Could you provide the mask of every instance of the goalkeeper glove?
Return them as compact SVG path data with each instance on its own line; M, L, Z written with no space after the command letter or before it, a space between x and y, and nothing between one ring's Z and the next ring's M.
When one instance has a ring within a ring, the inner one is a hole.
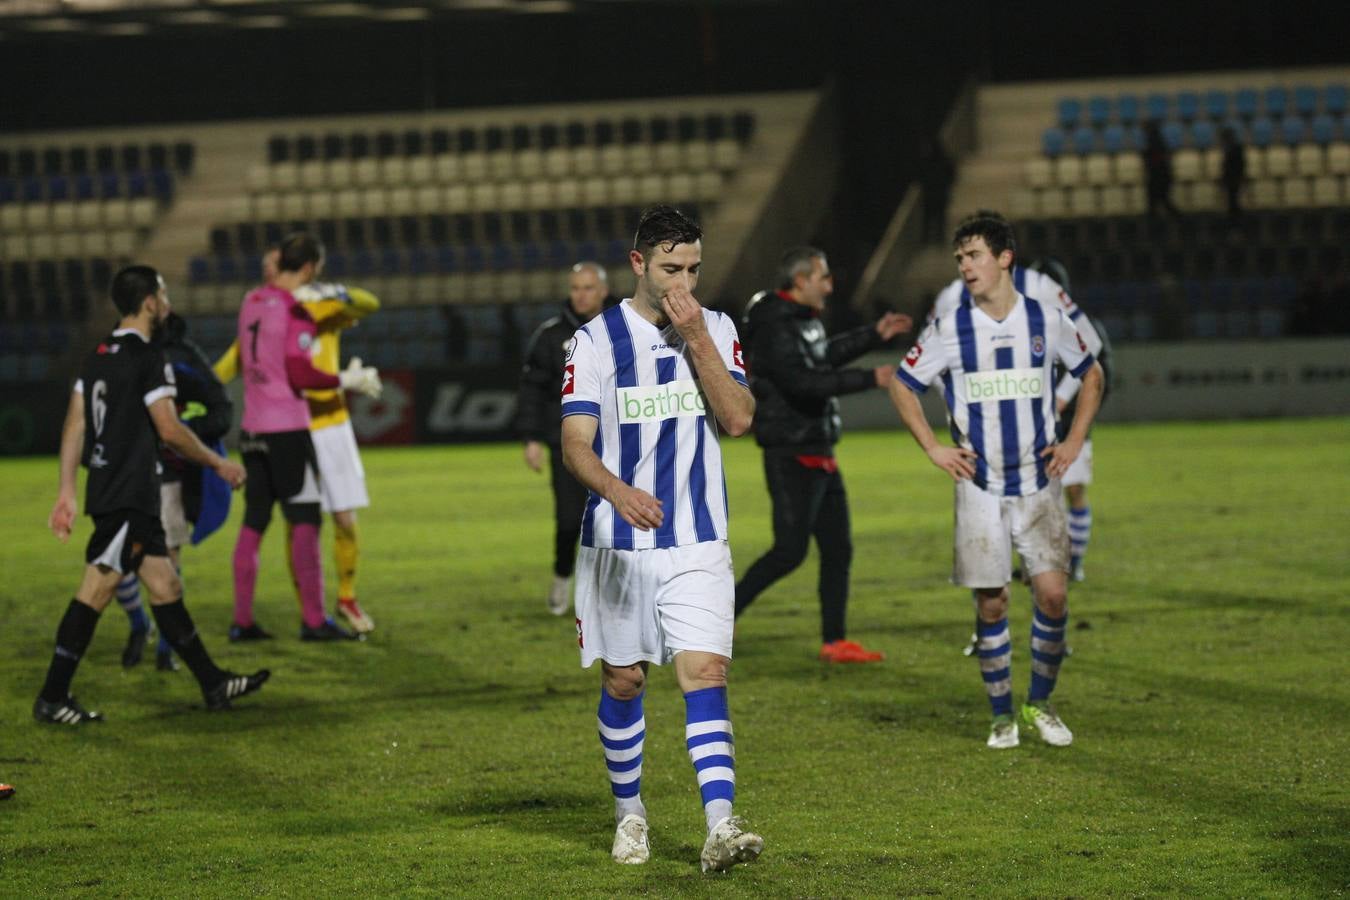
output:
M357 392L373 399L378 399L382 391L382 384L378 371L375 367L363 366L359 357L353 357L350 361L348 367L339 373L341 389Z

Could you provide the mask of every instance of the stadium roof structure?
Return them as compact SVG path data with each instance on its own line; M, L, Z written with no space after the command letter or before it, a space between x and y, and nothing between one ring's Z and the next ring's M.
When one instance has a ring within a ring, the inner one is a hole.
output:
M0 41L25 41L48 37L101 38L187 31L279 29L352 22L412 22L473 16L560 15L616 11L621 6L644 0L431 0L417 3L413 0L0 0ZM714 0L720 6L765 6L772 0ZM645 0L647 5L669 5L675 0Z

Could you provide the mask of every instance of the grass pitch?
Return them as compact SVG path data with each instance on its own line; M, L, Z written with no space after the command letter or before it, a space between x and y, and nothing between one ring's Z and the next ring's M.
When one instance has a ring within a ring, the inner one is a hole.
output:
M599 673L578 668L572 622L545 612L552 528L546 479L526 470L515 445L365 451L374 507L362 513L361 598L379 626L365 645L301 645L276 526L265 543L257 617L280 637L264 645L229 645L230 555L241 504L224 532L184 555L188 605L218 662L241 671L270 665L274 679L230 714L205 714L191 676L119 668L126 618L110 606L75 682L75 694L109 720L81 730L39 726L29 718L60 615L78 580L88 519L64 547L43 529L57 482L54 459L5 460L0 609L8 650L0 660L0 780L17 784L17 796L0 804L0 894L128 896L798 896L1328 896L1350 891L1350 795L1345 774L1350 543L1350 420L1099 427L1088 581L1070 590L1071 646L1055 699L1077 742L1058 751L1025 734L1020 749L995 753L983 747L989 715L975 663L959 654L972 622L969 599L945 580L950 567L951 485L901 433L850 434L838 450L852 502L855 546L850 636L888 653L882 665L832 668L819 664L815 558L761 597L739 624L730 693L738 747L738 808L767 839L761 862L716 879L698 874L703 818L683 740L683 708L671 671L652 670L643 790L652 820L653 860L642 868L611 864L612 809L594 722ZM727 440L734 560L742 570L769 544L768 503L754 443ZM1014 590L1014 691L1028 685L1028 595Z

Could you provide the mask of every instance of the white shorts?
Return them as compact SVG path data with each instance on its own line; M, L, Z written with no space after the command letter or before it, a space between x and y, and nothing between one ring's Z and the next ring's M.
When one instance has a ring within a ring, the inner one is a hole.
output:
M311 435L318 466L320 479L321 508L323 512L346 511L370 506L365 477L352 425L349 420L344 422L313 431Z
M1054 480L1043 490L1026 497L1006 497L993 494L978 487L967 479L956 483L955 500L955 546L953 580L956 584L971 588L999 588L1011 581L1013 548L1020 553L1028 575L1033 576L1052 571L1068 572L1069 542L1066 516L1062 505L1060 482Z
M1061 479L1063 485L1087 485L1092 483L1092 442L1090 438L1084 442L1080 453Z
M161 483L161 520L165 533L167 548L180 548L188 543L191 533L191 527L185 517L181 482Z
M672 548L625 550L580 547L577 557L575 607L582 668L589 667L599 659L617 667L645 661L663 665L681 651L703 651L731 658L734 621L734 575L727 541L711 541Z

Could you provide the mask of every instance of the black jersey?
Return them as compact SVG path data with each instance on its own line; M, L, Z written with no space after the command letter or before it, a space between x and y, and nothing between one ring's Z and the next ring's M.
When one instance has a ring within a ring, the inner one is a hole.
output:
M161 350L132 329L120 329L104 339L86 359L74 389L84 395L85 440L82 461L88 469L85 508L88 515L95 516L132 508L158 518L160 513L160 449L158 435L147 408L162 397L176 397L174 375Z

